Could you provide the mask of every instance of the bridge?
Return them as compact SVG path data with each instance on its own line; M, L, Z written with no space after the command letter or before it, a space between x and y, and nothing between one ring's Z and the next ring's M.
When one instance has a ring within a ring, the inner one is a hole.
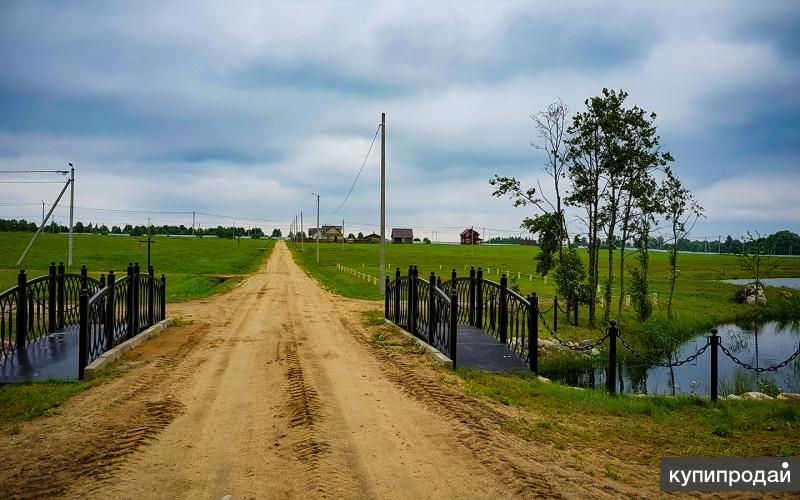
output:
M0 293L0 383L55 379L82 379L85 367L104 353L164 318L166 279L164 275L157 279L152 266L142 274L138 263L128 265L127 274L118 280L112 270L98 280L88 276L87 268L83 266L79 274L66 273L63 262L57 266L51 262L48 274L28 280L25 270L20 270L17 285Z
M538 342L539 312L538 299L535 293L524 297L507 287L507 277L503 275L499 283L483 277L481 268L471 268L469 277L457 277L454 270L450 279L444 282L432 272L427 280L418 276L418 267L411 265L406 276L401 276L400 269L396 269L394 279L386 278L385 318L438 350L453 361L453 366L493 371L538 370Z

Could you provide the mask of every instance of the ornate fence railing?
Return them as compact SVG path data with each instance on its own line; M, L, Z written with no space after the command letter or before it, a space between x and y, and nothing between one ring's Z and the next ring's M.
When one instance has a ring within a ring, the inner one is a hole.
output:
M25 270L20 270L17 285L0 293L0 363L6 362L17 351L51 333L62 332L77 328L79 335L79 377L82 378L84 367L103 353L165 317L166 277L162 274L160 279L156 278L152 265L146 274L140 274L139 264L128 264L127 275L117 281L113 271L109 271L108 280L103 274L99 280L89 276L85 265L79 274L64 273L64 265L51 263L48 274L28 280Z
M400 270L396 268L395 279L386 278L385 317L435 348L451 359L455 369L457 361L457 313L459 308L456 292L452 291L450 295L436 285L437 281L435 276L432 272L429 280L419 278L417 266L410 266L408 276L400 276Z

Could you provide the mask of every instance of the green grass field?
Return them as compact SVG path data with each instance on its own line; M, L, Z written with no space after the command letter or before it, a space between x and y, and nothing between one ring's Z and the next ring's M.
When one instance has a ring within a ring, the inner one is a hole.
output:
M678 258L679 276L673 301L675 316L671 327L688 331L707 328L714 324L756 315L800 318L800 303L797 290L792 292L795 300L784 300L779 295L780 289L769 288L765 291L772 302L764 309L734 303L733 296L739 286L722 283L716 280L749 277L740 267L736 256L728 255L681 253ZM386 261L391 277L398 266L404 276L410 264L418 265L420 276L427 278L432 271L446 279L454 268L459 276L468 275L469 266L483 267L485 278L499 281L502 273L508 273L510 286L516 284L524 295L534 291L539 295L542 309L550 308L555 291L555 281L536 276L534 257L539 248L507 245L485 246L437 245L386 245ZM337 269L337 263L375 277L379 276L379 244L320 244L320 264L316 265L316 247L308 244L302 253L298 244L288 243L297 262L326 286L336 292L349 297L377 300L381 298L377 285ZM630 331L639 331L653 325L664 326L669 288L669 265L667 252L651 252L650 291L657 296L654 315L648 325L640 325L631 306L625 308L620 322ZM800 277L800 259L785 258L778 269L768 277ZM562 318L560 325L567 337L586 338L591 335L584 328L572 329ZM618 260L615 264L614 302L611 317L617 318L618 277L619 267ZM606 274L607 253L601 251L601 282ZM580 312L581 322L586 322L586 307ZM634 264L635 256L631 255L625 263ZM586 262L586 251L581 249L581 254ZM598 317L602 319L602 310L598 308Z
M247 273L252 272L269 256L275 242L271 240L196 238L155 237L152 246L151 260L157 274L165 273L167 277L167 300L172 301L187 300L227 290ZM96 277L113 268L116 274L124 273L128 262L138 261L145 268L147 260L147 246L138 242L143 238L126 236L74 235L73 266L67 272L79 272L80 265L86 265L91 275ZM67 261L67 234L41 234L21 265L30 278L47 273L49 262ZM0 291L16 284L18 269L15 264L33 233L0 233Z

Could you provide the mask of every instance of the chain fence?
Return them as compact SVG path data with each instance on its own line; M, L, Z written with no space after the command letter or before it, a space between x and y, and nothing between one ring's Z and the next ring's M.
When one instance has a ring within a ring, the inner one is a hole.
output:
M800 356L800 345L798 348L791 356L784 361L776 365L769 367L755 367L742 361L727 349L724 345L720 343L719 346L723 353L728 357L736 364L746 369L747 370L757 372L755 373L772 372L776 371L786 366L799 356Z
M574 346L558 337L558 336L549 325L540 311L539 318L551 337L564 347L574 351L588 351L595 348L605 342L606 339L611 335L607 332L603 337L587 345Z
M618 338L626 349L638 359L642 360L645 363L652 366L665 367L675 367L692 362L706 351L710 345L710 341L707 339L706 344L700 348L693 354L680 361L670 362L666 363L655 361L648 357L638 352L619 334Z

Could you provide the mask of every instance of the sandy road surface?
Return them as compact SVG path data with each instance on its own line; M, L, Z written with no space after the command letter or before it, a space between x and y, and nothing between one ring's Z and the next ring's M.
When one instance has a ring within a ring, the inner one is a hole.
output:
M73 398L53 415L26 424L20 436L0 436L4 467L0 469L0 480L5 494L12 497L173 498L315 498L458 498L642 496L652 494L602 477L590 477L556 451L527 441L500 429L506 415L492 404L475 400L439 381L434 370L409 370L390 353L370 345L358 312L375 305L336 297L322 290L293 262L286 246L279 242L266 266L229 294L170 308L193 323L172 329L136 350L131 363L137 366L122 377Z

